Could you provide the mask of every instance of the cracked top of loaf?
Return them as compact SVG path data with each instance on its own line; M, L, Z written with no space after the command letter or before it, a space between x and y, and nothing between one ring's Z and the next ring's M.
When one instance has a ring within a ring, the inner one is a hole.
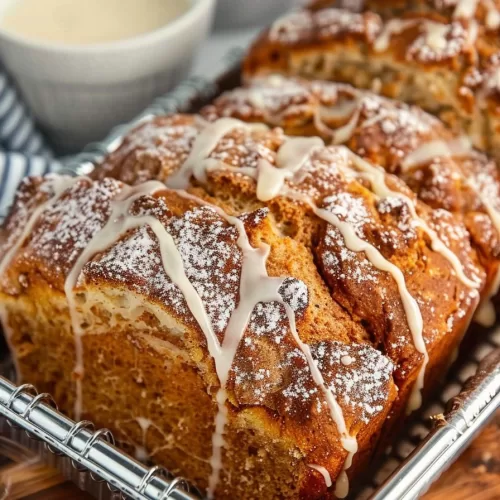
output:
M378 269L364 253L350 250L338 229L315 215L308 205L292 196L304 196L351 227L357 236L375 248L384 259L400 269L404 275L409 292L417 302L424 321L423 335L430 351L471 312L477 303L477 290L464 285L457 277L448 260L433 250L431 242L412 214L409 205L413 203L418 214L458 256L468 277L482 287L486 276L478 264L477 254L470 247L467 231L461 221L445 210L431 208L419 202L405 184L392 175L383 174L384 182L393 191L390 196L382 197L374 193L373 187L359 171L350 152L344 146L319 146L310 152L299 170L283 183L289 194L279 193L266 201L259 199L256 181L262 160L275 165L281 147L290 139L279 129L268 130L240 123L216 141L208 156L211 168L207 168L204 180L191 179L190 184L201 188L214 199L222 200L236 212L265 207L269 210L281 232L310 249L333 298L358 322L365 326L371 344L382 348L396 364L395 378L402 386L415 375L422 360L421 354L416 351L398 286L390 273ZM130 132L115 151L108 155L93 173L99 178L111 175L132 183L154 178L167 183L181 168L190 154L196 138L213 126L194 115L174 115L155 118Z
M382 97L372 92L355 88L348 84L271 75L252 79L244 87L225 92L211 104L202 109L201 114L210 121L223 117L233 117L249 122L261 122L284 129L285 133L293 135L320 135L328 142L344 144L355 153L403 179L419 199L435 209L445 209L454 213L463 221L469 232L474 246L479 249L483 264L493 278L497 267L500 244L497 231L488 209L500 210L500 175L495 162L473 148L465 137L455 135L437 118L417 107Z

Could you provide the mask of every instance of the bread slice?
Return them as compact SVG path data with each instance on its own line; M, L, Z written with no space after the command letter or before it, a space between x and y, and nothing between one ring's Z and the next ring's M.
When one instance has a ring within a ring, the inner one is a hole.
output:
M304 10L290 14L277 21L257 39L246 58L243 70L247 78L277 71L291 75L347 82L361 88L371 88L389 97L417 105L438 116L456 132L467 132L475 146L490 152L498 162L500 158L500 144L498 140L499 114L499 63L498 23L500 19L499 2L443 2L425 1L417 2L379 1L353 2L348 1L343 4L348 7L361 8L363 12L355 12L345 9L323 8L328 2L319 3L316 10ZM465 3L477 8L467 9Z
M388 99L368 91L362 91L347 84L270 75L250 80L247 86L226 92L200 112L210 122L222 117L233 117L249 122L261 122L281 128L289 135L322 136L325 141L335 144L342 143L358 155L402 179L422 201L437 210L444 209L454 213L464 224L469 232L471 245L477 250L482 266L487 272L489 284L484 291L484 305L477 319L484 324L492 324L495 317L488 299L497 295L500 282L497 277L499 272L500 190L500 175L496 163L473 148L466 137L455 135L438 119L416 107Z

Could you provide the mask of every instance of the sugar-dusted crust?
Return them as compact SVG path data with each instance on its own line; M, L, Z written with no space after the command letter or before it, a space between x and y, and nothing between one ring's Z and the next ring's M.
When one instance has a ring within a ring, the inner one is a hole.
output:
M234 89L223 94L200 112L210 121L223 117L233 117L250 122L261 122L284 129L285 133L299 136L320 135L328 142L343 143L357 154L404 180L422 201L437 210L444 209L454 213L467 226L472 246L477 250L482 265L487 271L489 282L493 282L498 271L500 245L497 228L488 211L487 206L495 207L496 212L500 209L500 177L496 163L467 145L467 141L448 130L440 120L416 107L382 97L370 91L359 90L347 84L270 75L251 80L246 87Z
M209 157L218 161L220 167L207 171L206 181L201 183L204 190L215 199L222 200L237 211L265 206L270 210L282 232L311 249L334 298L369 330L372 343L383 348L396 364L396 379L400 386L400 396L403 400L409 396L408 384L413 383L421 357L415 350L397 287L389 274L375 269L363 253L350 252L334 229L315 216L307 206L286 196L277 196L266 202L257 200L255 180L251 176L258 170L259 158L274 163L275 153L286 140L280 129L264 131L260 128L247 130L242 123L241 128L234 128L216 143ZM378 201L369 184L351 174L355 168L342 147L329 146L320 149L310 155L297 176L287 181L287 186L310 197L326 210L332 210L351 224L361 236L375 246L389 260L401 268L412 293L416 296L424 318L424 334L429 348L436 351L434 359L438 360L441 342L450 343L456 332L454 320L447 321L453 314L461 318L458 327L462 332L475 306L474 291L462 285L451 270L448 262L431 249L426 236L412 225L411 216L397 197ZM485 278L475 251L470 248L467 229L447 210L436 210L415 201L418 213L430 223L459 255L466 268L484 285ZM120 147L105 159L94 173L99 177L120 171L130 179L133 173L126 167L132 165L129 145L145 132L139 128L127 136ZM168 183L173 172L170 160L166 169L161 171L162 155L152 150L149 155L139 148L136 154L136 170L142 174L149 168L155 177ZM163 128L169 119L178 126L181 117L158 118L163 130L161 136L162 148L176 150L175 138ZM386 181L392 189L412 197L411 191L395 177L385 176ZM187 127L200 119L191 115L182 115ZM447 297L462 297L460 307L454 301L440 300L443 294ZM155 126L154 121L145 125L151 135ZM177 170L185 160L179 159Z
M465 9L465 3L475 4L475 2L367 2L359 13L347 9L357 6L345 4L346 9L322 8L315 10L304 10L279 20L258 38L246 57L244 71L247 77L276 71L294 75L348 82L358 87L373 88L387 96L419 105L425 109L439 115L453 129L467 132L477 147L485 148L498 159L500 150L497 139L499 99L498 27L500 23L499 2L477 2L477 9ZM342 26L342 29L318 30L322 22L332 26Z
M64 285L80 256L109 221L113 206L128 187L112 178L97 180L82 178L70 181L54 201L54 178L29 178L21 183L14 206L0 233L2 255L16 247L2 276L0 296L3 322L23 379L55 394L64 410L71 414L75 401L75 378L83 378L83 416L113 429L124 443L141 458L149 456L205 488L210 474L211 439L219 382L206 340L185 296L163 269L159 241L148 224L125 232L110 245L92 255L82 269L73 293L76 299L76 323L82 330L84 372L75 374L75 340ZM339 442L339 432L302 352L291 333L289 319L283 304L290 306L301 341L308 343L327 384L339 402L349 432L357 436L360 452L355 458L352 473L365 464L373 449L396 395L392 362L364 340L368 333L329 292L304 244L280 235L266 208L240 214L249 243L256 246L268 244L267 275L284 279L279 291L284 304L263 301L255 306L234 358L226 385L228 421L224 432L223 471L217 489L217 498L254 498L257 491L261 498L324 498L329 493L322 476L308 465L315 464L326 468L334 479L340 472L347 454ZM220 215L215 206L174 191L161 189L138 198L129 209L134 216L152 216L171 235L182 259L184 271L200 297L218 339L222 342L235 309L242 300L239 289L244 256L237 240L241 237L235 226ZM34 223L21 246L17 242L32 219ZM33 214L51 200L34 221Z

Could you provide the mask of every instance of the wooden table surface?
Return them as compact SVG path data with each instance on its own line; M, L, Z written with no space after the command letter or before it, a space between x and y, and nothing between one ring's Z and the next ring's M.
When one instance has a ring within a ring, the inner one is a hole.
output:
M425 496L425 500L500 500L500 411L482 433L453 465L449 470L444 473ZM9 496L3 496L0 492L0 498L32 500L48 499L55 500L71 499L78 500L91 500L90 496L80 490L71 483L66 481L55 471L40 465L27 466L31 480L27 479L25 465L22 471L22 480L16 480L16 471L0 469L0 481L4 482L9 476L14 479Z

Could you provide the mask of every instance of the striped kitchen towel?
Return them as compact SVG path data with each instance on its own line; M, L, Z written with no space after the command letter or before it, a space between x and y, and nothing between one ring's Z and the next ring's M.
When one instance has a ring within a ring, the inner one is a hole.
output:
M0 65L0 219L4 214L12 201L12 197L16 187L24 176L44 174L59 168L60 164L54 157L53 153L46 143L42 134L38 131L30 114L25 104L21 99L18 92L4 69Z

